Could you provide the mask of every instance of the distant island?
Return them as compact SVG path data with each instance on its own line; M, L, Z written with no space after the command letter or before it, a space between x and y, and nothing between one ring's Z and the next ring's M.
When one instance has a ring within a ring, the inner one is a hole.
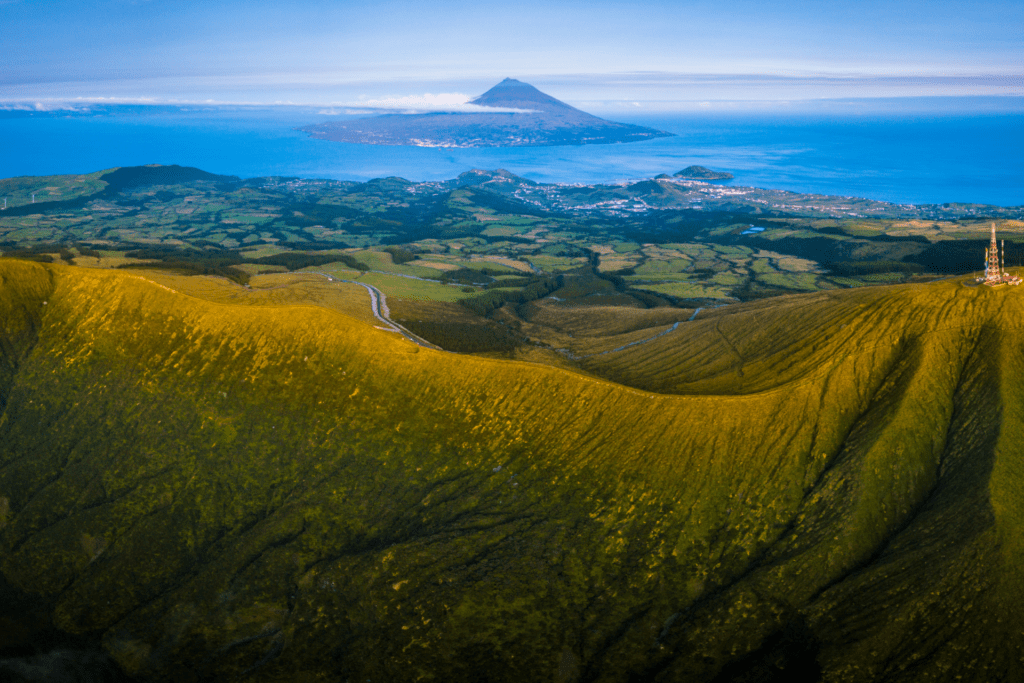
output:
M671 133L640 126L608 121L579 110L544 93L529 84L511 78L507 78L470 103L481 107L496 108L497 112L465 113L392 114L340 122L329 122L298 128L314 138L336 141L365 144L455 148L578 145L632 142L675 135Z
M692 179L697 180L729 180L734 178L733 173L714 171L705 167L696 165L692 165L674 174L676 178Z

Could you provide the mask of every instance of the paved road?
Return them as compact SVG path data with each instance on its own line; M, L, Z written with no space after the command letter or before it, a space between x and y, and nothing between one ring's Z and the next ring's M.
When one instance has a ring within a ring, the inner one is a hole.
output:
M340 279L324 272L304 271L313 274L320 275L333 282L339 282L359 285L367 289L371 302L371 310L375 318L386 326L384 329L398 333L420 346L437 350L444 349L419 337L391 319L390 314L386 301L386 295L374 286L358 281ZM670 328L648 338L632 342L615 349L585 356L576 356L566 349L554 349L576 360L582 360L623 350L630 347L647 343L676 330L681 322L676 322ZM687 322L693 321L702 308L697 308Z
M386 300L386 295L374 286L358 281L340 279L324 272L305 271L328 278L328 281L355 284L366 288L369 294L371 303L371 312L377 320L384 324L384 329L398 333L420 346L437 350L444 350L438 346L427 341L416 335L391 319Z

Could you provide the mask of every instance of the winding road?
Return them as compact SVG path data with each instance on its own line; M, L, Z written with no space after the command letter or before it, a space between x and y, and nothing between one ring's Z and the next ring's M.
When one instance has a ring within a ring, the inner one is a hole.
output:
M399 333L417 345L444 352L442 348L418 336L391 319L386 300L386 295L376 287L359 281L340 279L327 273L316 271L305 271L311 274L319 275L325 277L327 281L360 285L368 291L371 304L371 311L375 318L385 325L381 329ZM630 347L645 344L674 331L679 327L681 321L677 321L669 328L648 338L632 342L625 345L611 350L583 356L577 356L566 349L553 349L575 360L583 360L593 357L618 352ZM696 319L702 308L698 307L686 322L690 322Z
M326 278L330 282L354 284L364 287L369 293L372 313L377 320L384 324L383 329L398 333L418 345L436 350L444 351L444 349L421 338L391 319L386 300L386 295L376 287L359 281L340 279L324 272L306 271Z

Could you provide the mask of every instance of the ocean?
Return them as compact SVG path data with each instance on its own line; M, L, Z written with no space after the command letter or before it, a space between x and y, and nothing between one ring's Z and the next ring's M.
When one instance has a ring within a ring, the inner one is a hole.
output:
M910 204L966 202L1011 206L1024 205L1024 112L849 113L690 113L649 117L605 117L674 132L678 136L628 144L528 148L464 149L370 146L310 139L294 128L330 118L310 108L181 108L124 106L87 114L0 112L0 177L84 173L113 167L156 163L194 166L210 172L246 177L277 176L362 180L395 175L416 181L450 179L471 168L503 168L538 182L607 183L673 173L694 164L735 174L730 184L867 198Z

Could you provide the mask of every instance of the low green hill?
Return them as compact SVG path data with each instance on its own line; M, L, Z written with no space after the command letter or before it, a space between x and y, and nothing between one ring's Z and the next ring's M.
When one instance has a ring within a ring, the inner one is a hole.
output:
M49 626L100 644L128 674L141 680L363 681L830 681L1013 680L1021 677L1024 393L1021 320L1024 292L941 283L802 295L704 313L650 342L590 358L586 369L621 383L551 367L432 351L323 307L226 305L190 297L131 273L5 260L0 263L0 591L20 601L0 601L0 649L9 654Z
M689 179L706 180L724 180L733 179L733 174L727 172L715 171L699 165L692 165L674 174L676 177Z

